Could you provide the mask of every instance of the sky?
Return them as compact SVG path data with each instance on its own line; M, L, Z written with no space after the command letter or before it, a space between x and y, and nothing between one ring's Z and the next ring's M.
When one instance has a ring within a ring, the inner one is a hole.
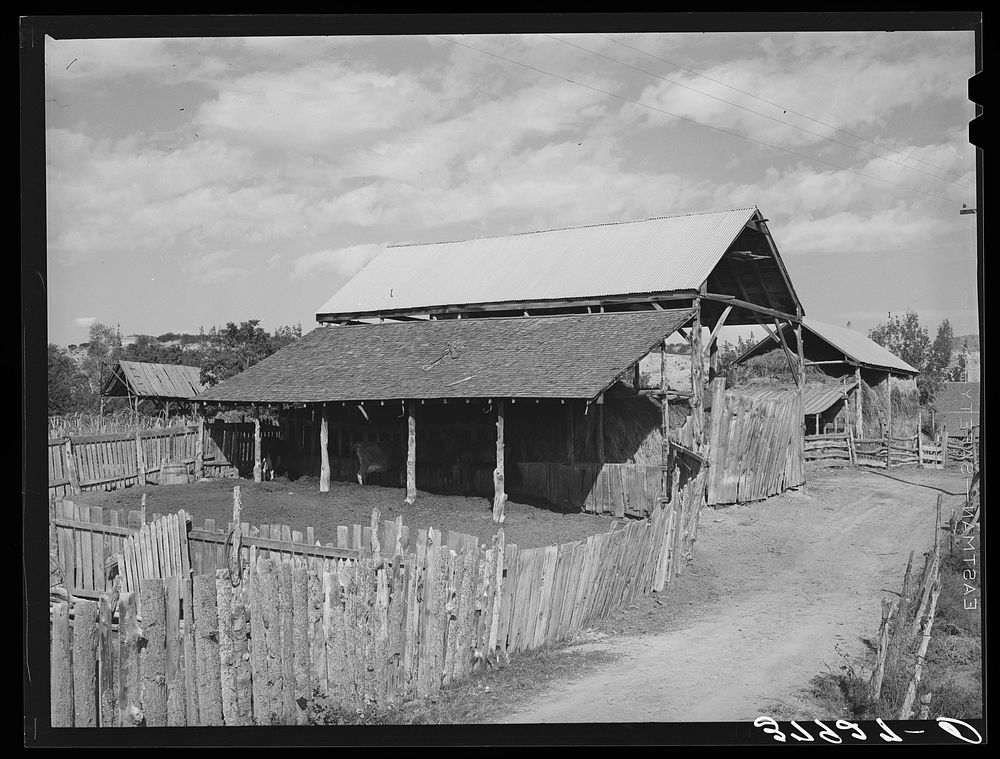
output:
M890 315L913 309L932 333L948 317L957 335L977 332L975 216L959 214L962 204L975 207L975 150L967 138L974 107L967 97L967 79L975 73L973 31L919 32L479 35L45 40L46 202L49 343L83 343L93 322L120 326L122 335L188 332L256 318L268 329L296 322L313 329L316 309L386 244L438 241L755 205L763 212L808 317L865 331Z

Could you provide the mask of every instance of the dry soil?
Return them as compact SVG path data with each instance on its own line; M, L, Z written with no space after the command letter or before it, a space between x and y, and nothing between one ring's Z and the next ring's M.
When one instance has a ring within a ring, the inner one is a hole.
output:
M600 650L619 655L616 661L576 680L561 684L499 716L498 722L660 722L751 721L762 714L785 720L839 717L816 712L822 708L809 695L809 681L828 667L839 667L847 656L859 659L878 628L883 590L898 591L911 548L922 567L922 553L934 543L936 495L944 492L942 524L947 522L952 503L965 497L965 479L957 473L911 469L882 473L844 470L808 471L808 482L800 490L757 503L704 511L693 563L665 591L619 612L588 631L575 650Z

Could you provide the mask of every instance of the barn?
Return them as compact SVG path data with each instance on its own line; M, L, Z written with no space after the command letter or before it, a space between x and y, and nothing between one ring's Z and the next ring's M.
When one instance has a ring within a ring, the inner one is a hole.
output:
M807 432L814 434L849 432L856 438L871 438L889 435L901 438L915 436L919 429L919 393L916 386L917 370L874 341L851 329L832 325L805 316L801 322L802 352L805 366L814 368L833 381L807 387L804 393L804 414ZM786 326L771 334L738 357L734 363L745 363L763 355L789 348L798 349L798 336Z
M724 325L769 324L798 335L804 313L761 212L755 206L440 243L389 246L318 309L316 330L256 365L197 396L197 401L279 409L286 460L301 473L319 474L321 491L333 476L352 480L358 468L352 454L359 443L378 443L392 463L387 482L405 485L409 502L420 489L459 489L493 495L494 519L501 520L508 482L517 494L599 512L643 514L670 489L669 475L682 461L693 467L708 463L707 395L718 370L718 333ZM678 334L702 360L691 363L688 389L672 388L665 370L655 388L642 387L638 366L651 352L666 357L665 341ZM787 353L801 389L802 357ZM798 473L775 480L795 485Z

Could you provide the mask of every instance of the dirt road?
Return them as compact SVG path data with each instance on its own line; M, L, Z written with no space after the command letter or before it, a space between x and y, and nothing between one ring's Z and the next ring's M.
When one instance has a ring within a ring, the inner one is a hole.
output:
M965 494L965 479L957 473L910 469L892 471L892 477L868 471L809 471L807 484L799 491L751 505L704 511L694 563L656 599L651 599L604 622L579 649L597 647L620 653L621 660L571 683L566 683L499 718L498 722L651 722L746 721L765 714L784 719L830 717L816 712L807 690L810 679L820 672L843 663L841 652L856 659L864 653L864 639L873 637L879 624L882 589L898 590L910 550L916 549L916 563L933 542L936 495L945 490L942 522L946 521L953 503Z

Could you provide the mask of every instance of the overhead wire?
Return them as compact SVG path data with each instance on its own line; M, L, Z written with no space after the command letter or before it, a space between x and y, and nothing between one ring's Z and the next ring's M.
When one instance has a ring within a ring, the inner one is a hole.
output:
M710 124L685 116L591 85L546 70L461 42L439 35L433 35L437 38L455 45L522 67L540 74L588 89L601 94L651 110L703 127L760 145L777 150L807 161L820 163L840 171L844 171L918 194L930 197L960 206L961 202L951 198L922 190L875 176L816 157L804 154L721 127Z
M920 163L971 184L973 180L967 179L960 174L935 164L907 154L871 139L851 132L786 106L764 98L695 70L603 34L596 34L596 36L687 72L738 92L761 102L834 130L849 137L863 141L882 149L916 162Z
M899 166L910 170L919 172L935 179L956 184L967 184L968 180L964 178L959 180L949 178L894 160L883 155L827 136L768 114L719 97L613 57L552 35L543 35L550 39L613 62L687 90L770 120L832 143ZM945 169L938 170L948 173Z

